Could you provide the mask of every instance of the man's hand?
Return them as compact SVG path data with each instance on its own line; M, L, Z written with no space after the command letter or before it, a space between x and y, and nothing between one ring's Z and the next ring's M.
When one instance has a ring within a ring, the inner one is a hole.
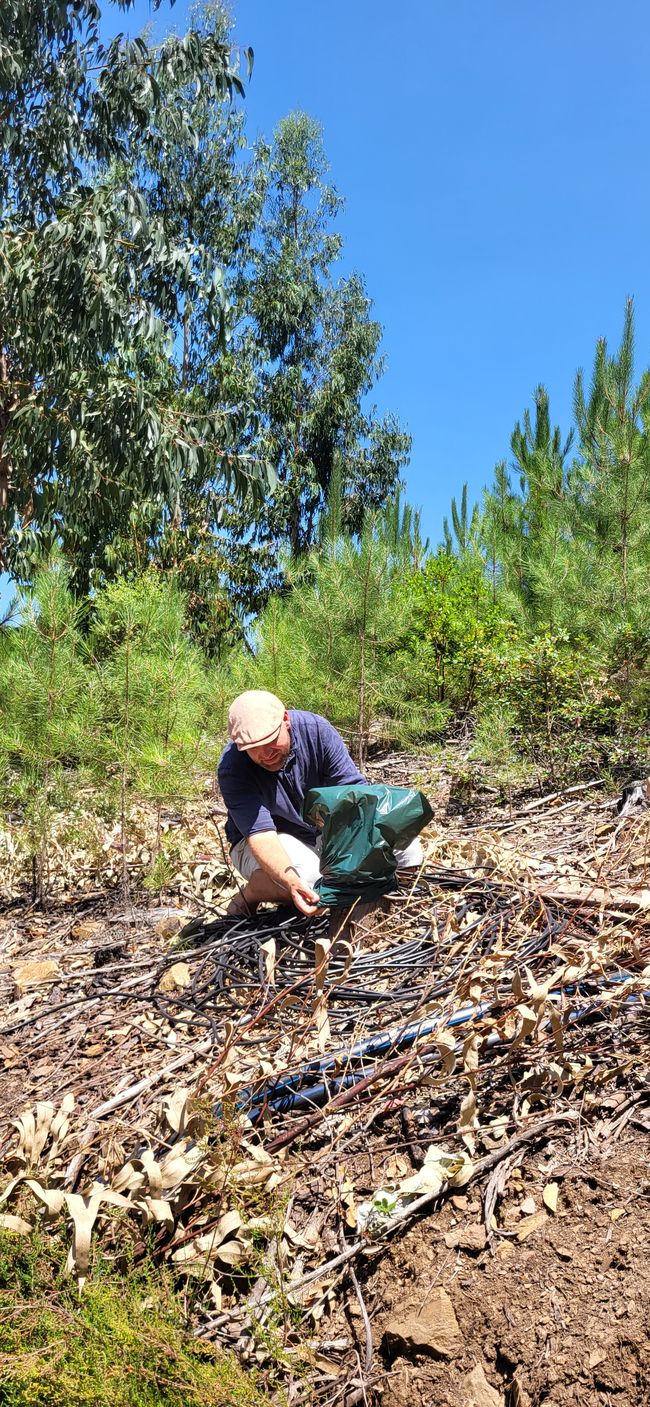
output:
M319 899L318 894L314 891L302 880L299 877L292 880L289 889L291 899L295 907L302 913L309 916L315 913L318 907Z
M248 839L250 850L259 867L254 870L244 888L230 902L227 912L229 916L238 916L245 913L254 914L261 902L285 903L292 902L299 912L307 916L313 915L317 910L319 897L299 873L274 830L251 835Z

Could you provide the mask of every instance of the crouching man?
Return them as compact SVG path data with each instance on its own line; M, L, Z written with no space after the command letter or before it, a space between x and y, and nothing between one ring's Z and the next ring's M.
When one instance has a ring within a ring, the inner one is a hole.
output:
M302 710L286 710L279 698L264 690L249 690L234 700L229 712L229 739L218 766L219 785L227 810L226 835L231 847L231 859L246 884L228 906L228 914L254 913L261 902L292 902L302 914L314 914L319 900L314 886L319 876L319 832L301 817L306 792L315 787L366 783L335 728L322 716ZM397 856L400 870L420 865L423 850L418 839Z

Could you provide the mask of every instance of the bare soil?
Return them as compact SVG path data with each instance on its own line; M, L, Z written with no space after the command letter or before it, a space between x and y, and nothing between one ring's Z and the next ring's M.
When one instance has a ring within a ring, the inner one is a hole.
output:
M650 1397L650 1345L647 1328L650 1297L650 1170L647 1132L629 1130L619 1143L571 1164L560 1148L523 1165L521 1180L510 1180L499 1214L506 1228L484 1252L449 1248L450 1231L461 1236L481 1226L480 1197L469 1195L465 1209L450 1204L412 1229L367 1277L364 1292L372 1309L373 1335L382 1359L383 1373L374 1390L374 1401L385 1407L460 1407L471 1402L468 1377L478 1363L506 1407L560 1407L573 1402L593 1407L614 1402L639 1407ZM393 1354L384 1347L392 1316L421 1311L435 1286L443 1286L451 1298L461 1331L462 1347L451 1362L442 1361L427 1353ZM557 1214L549 1217L521 1243L516 1228L524 1222L520 1205L530 1197L543 1210L542 1191L551 1178L559 1183ZM351 1321L358 1329L358 1311L350 1304Z

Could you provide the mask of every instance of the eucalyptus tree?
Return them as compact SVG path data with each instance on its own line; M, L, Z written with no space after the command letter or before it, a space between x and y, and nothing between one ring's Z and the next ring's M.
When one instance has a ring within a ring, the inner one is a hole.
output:
M239 328L245 304L246 275L250 270L251 243L258 224L266 186L267 147L260 141L251 150L246 139L244 112L225 95L207 86L196 92L190 88L182 101L191 105L194 142L189 143L177 120L178 83L167 75L160 81L164 97L130 156L129 180L146 194L149 206L177 244L195 246L206 252L221 275L226 317L226 338L206 298L186 289L179 304L175 354L166 370L165 395L169 403L190 406L195 416L219 411L225 423L221 452L185 467L171 501L153 493L134 500L121 531L102 544L94 557L93 585L124 572L140 572L150 563L172 574L187 597L192 634L213 654L241 635L241 623L257 605L256 587L270 554L251 543L251 523L255 510L250 498L232 493L228 466L248 466L252 474L262 468L268 485L274 475L271 466L260 466L255 401L256 376ZM200 35L227 44L232 23L218 2L193 12Z
M380 419L366 401L384 366L379 350L382 329L371 315L372 305L359 274L335 281L335 267L342 250L342 237L334 228L343 201L329 181L320 125L303 113L293 113L278 125L271 155L269 184L254 261L248 308L253 351L258 371L258 408L267 458L277 466L279 484L257 520L260 541L284 541L296 558L313 547L336 463L341 463L345 527L358 532L366 510L380 507L392 493L409 454L410 440L392 416Z
M320 519L337 466L341 477L342 528L358 533L366 511L381 506L393 489L410 443L392 416L380 419L366 405L366 397L381 370L379 324L370 317L371 304L358 275L335 282L334 268L343 244L333 227L342 202L326 180L327 168L319 125L301 113L281 122L272 149L261 142L249 150L242 121L227 104L209 99L204 102L197 170L191 161L183 178L187 188L168 190L165 166L153 176L157 199L184 221L198 220L203 244L219 251L229 308L230 335L224 351L199 309L191 308L184 329L183 375L195 403L213 394L221 405L244 404L251 413L241 421L235 447L240 455L256 453L278 473L277 485L252 514L207 474L185 475L176 507L158 530L141 533L158 563L174 569L191 602L193 630L211 653L220 653L285 579L278 544L298 558L318 541ZM222 11L207 12L202 23L226 26ZM156 167L156 152L144 156L150 179ZM197 190L199 211L192 214Z
M147 183L137 178L135 152L163 105L178 144L190 151L197 138L193 125L198 93L220 102L244 91L236 57L215 30L170 37L154 48L143 38L101 41L98 0L5 0L0 14L0 561L19 575L28 575L37 550L58 540L72 562L78 588L88 581L95 546L126 530L136 499L174 506L183 475L217 473L239 492L264 487L264 470L252 453L238 452L247 407L205 397L198 406L178 381L175 346L189 307L201 307L206 320L223 336L226 301L218 259L191 228L182 231Z

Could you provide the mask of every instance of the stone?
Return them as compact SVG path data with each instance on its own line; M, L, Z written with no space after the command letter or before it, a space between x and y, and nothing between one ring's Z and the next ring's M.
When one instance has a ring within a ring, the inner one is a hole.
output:
M477 1225L471 1225L456 1229L445 1234L444 1238L446 1246L451 1249L458 1249L466 1251L471 1254L478 1254L486 1248L486 1233L483 1225Z
M170 992L179 989L183 989L189 986L191 981L191 974L187 962L179 961L167 969L163 974L158 985L159 992Z
M517 1240L521 1242L525 1240L530 1235L536 1232L548 1223L548 1218L547 1213L541 1211L532 1215L524 1217L520 1222L517 1231Z
M411 1356L415 1353L421 1353L442 1359L452 1359L461 1352L463 1345L460 1329L450 1297L443 1288L438 1287L432 1293L421 1309L402 1310L391 1317L385 1327L383 1341L390 1361L400 1356Z
M167 913L155 923L155 932L164 938L168 937L175 936L187 922L187 915L183 912L176 913Z
M483 1367L480 1362L464 1380L460 1396L459 1407L503 1407L504 1399L501 1393L491 1386L485 1375Z

